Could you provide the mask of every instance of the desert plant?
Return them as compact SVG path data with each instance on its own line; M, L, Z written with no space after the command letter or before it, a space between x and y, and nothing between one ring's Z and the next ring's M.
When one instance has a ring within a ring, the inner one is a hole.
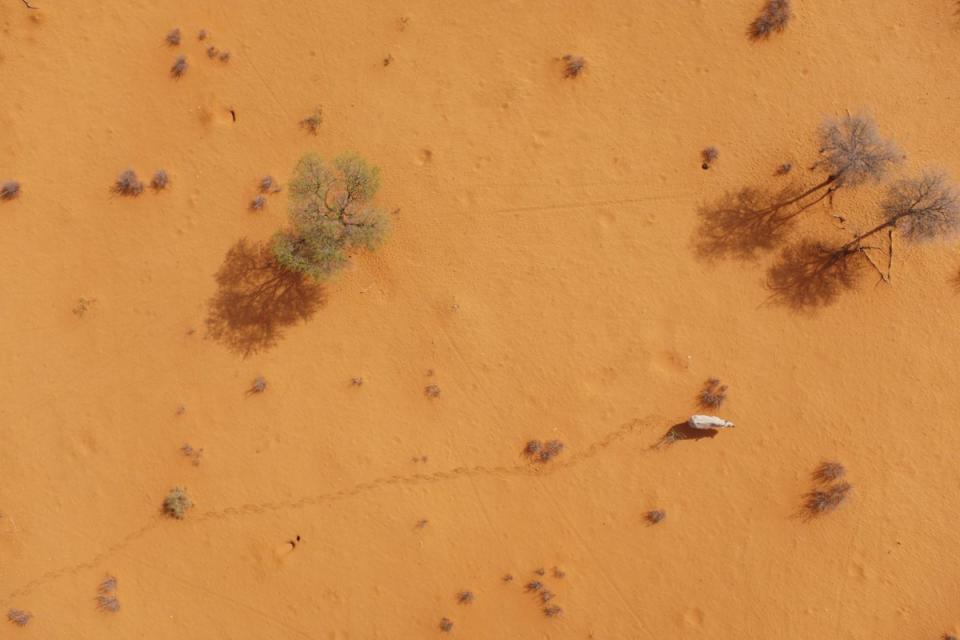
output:
M342 156L333 162L334 171L330 170L318 156L309 154L301 158L289 187L291 200L289 228L276 234L273 240L273 254L278 264L291 271L305 274L320 282L346 266L351 252L356 249L375 249L387 232L388 221L384 214L369 203L379 188L378 170L357 156Z
M821 126L818 133L820 140L819 159L812 168L822 168L828 171L828 176L824 182L814 188L818 189L828 185L835 189L845 186L856 186L868 181L880 181L892 165L900 160L901 154L893 142L882 138L872 117L866 114L844 116L840 119L827 118Z
M585 58L579 56L575 56L571 54L565 54L562 58L564 65L564 78L571 79L578 77L582 73L585 68L586 64Z
M118 178L116 179L112 188L112 192L125 196L138 196L143 192L144 186L132 169L127 169L119 174Z
M790 5L789 0L768 0L758 16L748 27L748 36L753 40L761 40L769 38L772 34L782 32L791 18Z
M258 375L253 382L249 390L249 393L263 393L267 388L268 384L264 377Z
M453 629L454 624L449 618L443 617L440 622L439 627L442 632L449 632Z
M100 610L106 612L115 613L120 610L120 603L116 595L99 594L96 596L97 608Z
M183 76L189 66L185 57L183 56L178 56L175 60L170 70L171 76L175 78L179 78Z
M456 595L458 603L463 604L470 604L474 601L475 597L474 592L467 590L463 590Z
M806 516L810 518L824 514L834 510L846 499L848 494L852 487L848 482L842 482L823 489L818 489L805 494L803 504Z
M184 487L175 487L168 494L163 503L163 512L172 517L178 519L184 519L187 510L191 508L193 504Z
M718 150L713 146L708 146L701 151L701 155L702 163L701 168L704 170L708 170L714 161L716 161L719 156Z
M24 626L28 624L33 615L29 612L23 610L11 608L7 613L7 620L18 626Z
M322 108L318 106L311 115L300 121L299 125L313 135L318 135L319 129L323 121Z
M960 196L945 174L939 171L927 170L918 178L903 179L890 186L881 204L882 221L867 231L859 233L836 251L840 254L859 252L866 256L866 250L873 248L862 244L865 240L884 231L888 232L887 246L888 252L886 273L878 269L885 280L889 281L893 257L893 244L894 232L898 231L909 242L927 242L955 234L960 228Z
M564 443L558 440L550 440L543 443L543 448L537 453L537 460L542 463L548 462L562 453L565 447Z
M231 53L228 51L222 51L219 56L219 60L222 62L229 62L229 61L231 57Z
M72 310L73 313L79 317L82 317L96 301L95 299L90 299L83 297L79 298L77 303Z
M215 46L211 46L207 48L206 53L207 54L209 58L215 58L219 55L219 51Z
M703 408L715 409L720 407L726 399L726 392L728 388L726 385L722 385L718 378L709 378L705 383L697 398L699 405Z
M152 178L150 185L156 192L164 189L169 185L169 177L167 173L164 169L157 169Z
M666 512L661 509L656 509L647 512L644 516L649 525L653 525L657 524L662 521L666 518Z
M200 42L204 40L208 37L209 33L206 29L202 29L198 32L197 37Z
M249 205L249 209L252 211L258 211L263 209L266 204L266 199L263 195L259 195L252 199Z
M11 200L17 197L20 191L20 182L13 180L3 182L0 186L0 199L5 200Z
M165 40L169 46L176 46L180 44L181 40L181 32L179 28L174 28L165 36Z
M441 394L441 389L438 385L434 384L430 384L425 387L424 392L427 397L432 398L438 398Z
M266 175L260 180L259 185L259 191L264 194L277 191L279 190L279 186L277 186L273 177L269 175Z
M812 472L812 477L814 481L824 483L829 483L839 479L845 475L845 468L843 464L833 461L824 461Z

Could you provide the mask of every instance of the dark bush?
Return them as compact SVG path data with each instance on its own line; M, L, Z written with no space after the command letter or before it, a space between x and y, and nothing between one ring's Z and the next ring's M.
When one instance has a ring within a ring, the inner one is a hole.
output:
M144 189L144 185L138 178L136 174L131 168L124 171L119 175L114 184L112 189L114 193L121 195L134 197L140 195Z
M791 18L790 5L789 0L767 0L767 2L759 15L750 25L748 29L748 36L753 40L761 40L769 38L772 34L782 32Z

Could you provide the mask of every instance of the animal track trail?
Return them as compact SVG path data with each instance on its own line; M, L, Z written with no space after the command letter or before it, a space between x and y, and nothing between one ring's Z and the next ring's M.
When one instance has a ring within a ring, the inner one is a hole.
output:
M659 416L648 416L629 421L586 448L561 460L542 465L526 463L510 466L485 466L463 467L429 473L385 476L362 482L349 487L287 501L243 504L205 511L192 518L193 522L200 523L248 515L255 515L333 503L387 486L400 484L411 485L442 483L462 478L483 477L550 476L578 465L598 455L615 443L648 426L665 424L665 419ZM122 550L162 524L163 520L159 516L135 530L86 561L49 571L11 591L3 600L2 606L9 606L13 599L27 595L40 586L65 576L93 569L109 556ZM639 453L652 453L653 449L645 448Z

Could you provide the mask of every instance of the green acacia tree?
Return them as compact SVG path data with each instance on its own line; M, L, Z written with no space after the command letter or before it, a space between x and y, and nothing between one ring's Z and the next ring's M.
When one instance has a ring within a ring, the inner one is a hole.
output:
M290 226L275 235L272 242L273 255L280 266L291 271L304 274L318 281L323 281L347 265L351 252L360 249L374 250L388 232L389 222L385 214L370 203L379 188L379 169L355 155L342 156L334 160L331 169L316 154L307 154L298 162L293 179L289 186L290 202Z

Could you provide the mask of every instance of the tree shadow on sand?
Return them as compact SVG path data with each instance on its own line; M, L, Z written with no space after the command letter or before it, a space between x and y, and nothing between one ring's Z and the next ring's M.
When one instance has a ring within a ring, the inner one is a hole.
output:
M206 322L208 336L245 357L274 346L282 336L285 329L301 321L308 321L315 312L325 304L326 297L324 288L303 276L280 268L273 259L268 247L261 243L252 243L243 238L231 247L216 275L217 291L209 302L209 312Z
M744 260L754 260L762 252L773 250L784 241L793 227L798 215L830 195L831 191L825 191L808 202L800 203L808 196L813 194L816 188L803 190L793 184L776 191L747 187L726 194L717 201L701 206L696 213L700 221L696 233L695 247L698 255L706 259L729 258Z
M869 258L862 248L847 249L830 247L818 241L805 239L785 247L767 273L767 286L771 293L770 301L797 311L808 311L832 304L843 292L855 289L858 284L862 270Z

